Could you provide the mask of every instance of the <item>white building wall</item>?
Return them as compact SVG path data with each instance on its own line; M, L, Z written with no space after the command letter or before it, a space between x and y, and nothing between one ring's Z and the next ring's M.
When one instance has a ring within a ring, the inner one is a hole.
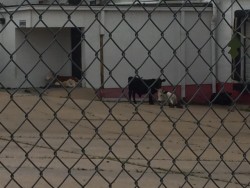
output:
M27 2L25 2L23 3L23 0L0 0L0 4L1 3L5 5L10 6L14 5L27 4ZM54 0L29 0L29 3L34 4L39 4L39 1L44 1L42 2L48 4L54 2ZM67 0L57 0L58 3L66 3L69 1Z
M184 62L188 70L188 74L186 77L186 84L190 85L191 84L211 84L212 79L211 70L210 71L211 65L211 43L212 37L210 33L211 23L211 19L212 17L211 12L204 12L201 14L201 18L198 17L198 13L190 12L190 11L185 13L184 26L185 30L185 57ZM187 35L186 31L188 33L188 37Z
M202 19L207 23L206 27L200 20L197 24L198 14L192 11L187 11L183 23L187 28L192 27L190 33L191 42L189 38L184 38L185 41L182 44L182 32L186 33L186 31L182 31L180 24L178 22L181 22L181 12L177 16L177 21L173 19L173 13L168 11L156 11L151 16L152 21L147 22L148 18L148 14L143 11L130 11L125 15L126 22L124 21L116 28L121 20L122 15L116 11L107 11L105 14L105 24L108 31L105 34L106 43L104 51L105 57L105 64L107 68L105 72L106 87L126 86L128 76L134 76L137 70L140 77L147 78L153 78L158 77L162 74L161 78L166 77L169 81L163 84L170 85L180 83L183 78L186 78L186 84L203 83L211 83L211 79L208 75L210 71L207 64L211 65L211 44L209 40L210 34L208 27L210 27L211 16L211 12L204 12ZM192 76L185 76L185 66L188 67L189 71ZM203 58L197 56L198 48L201 48L201 55ZM111 70L115 70L112 73L112 77L108 75ZM109 37L110 32L112 35L112 41ZM138 39L135 35L138 30ZM114 80L119 80L118 85ZM174 51L176 51L176 55L174 55ZM164 37L161 37L162 33Z
M5 5L19 5L24 2L23 1L23 0L0 0L1 3ZM29 2L34 4L38 4L39 0L29 0ZM25 4L27 4L26 2Z
M91 87L99 88L101 85L100 68L99 53L96 52L100 49L100 26L96 21L90 28L87 24L85 28L84 27L86 34L85 32L85 36L84 47L85 51L83 51L82 55L84 59L82 67L85 67L85 79L89 81L86 82L86 87L90 88Z
M209 30L212 13L210 8L203 12L202 17L205 24L198 20L198 13L192 8L184 8L176 16L177 20L174 20L173 13L167 8L159 8L150 15L152 21L148 20L148 14L142 8L137 7L125 13L125 20L121 22L122 18L121 12L109 7L104 11L103 18L98 17L104 24L106 29L102 29L98 21L95 21L95 14L84 7L80 8L71 15L71 19L74 24L68 22L68 16L65 12L58 10L54 7L46 11L43 15L43 23L39 21L39 15L31 9L25 8L14 14L14 20L18 25L21 19L26 21L26 32L31 28L36 27L28 36L29 40L38 51L42 52L49 44L54 37L46 31L46 27L51 28L64 28L58 39L67 51L70 49L69 28L75 25L84 29L82 49L82 60L85 76L90 83L86 83L86 87L100 87L100 63L98 50L100 49L100 34L104 34L104 63L106 67L104 72L105 88L110 88L125 87L127 84L127 77L135 75L137 69L139 75L144 78L152 78L161 75L169 80L163 84L170 85L180 84L184 77L185 84L211 83L211 79L208 75L210 71L208 65L211 64L211 45L209 40L210 34ZM39 60L39 55L26 41L16 54L16 60L24 72L29 72ZM63 54L60 46L56 45L51 47L44 57L49 66L56 68L68 58ZM11 47L11 51L15 51L24 40L25 35L13 25L7 27L12 31L8 34L8 29L3 30L3 34L8 36L9 41L7 46L16 41ZM44 75L48 73L47 68L42 63L38 63L38 65L29 76L29 80L32 80L32 85L38 87L44 85ZM11 68L15 79L11 81L8 78L5 85L18 87L24 79L24 75L22 71L17 69L15 65ZM192 41L186 37L186 31L181 28L180 21L188 29L190 29L189 35ZM191 76L185 74L185 66L188 67ZM68 67L61 73L69 74L70 67ZM200 54L202 58L198 56L197 48L201 48ZM43 11L43 7L39 6L36 11ZM66 10L71 12L73 8L67 7ZM25 83L22 87L28 87L29 83ZM177 11L179 7L171 9ZM13 35L13 29L17 33ZM5 56L7 62L9 57ZM138 31L138 37L135 36ZM6 18L8 22L8 14Z
M120 12L114 12L108 11L105 15L105 24L109 32L112 33L112 40L109 39L109 33L105 32L105 39L107 42L104 49L105 59L105 64L108 68L105 72L105 78L109 78L109 71L114 70L105 87L117 87L117 85L113 79L118 80L121 86L126 86L128 77L133 76L137 73L144 78L150 78L159 77L161 74L161 67L164 68L164 73L173 84L177 84L176 74L171 74L174 72L178 73L178 62L176 58L174 58L172 48L177 48L179 37L178 35L179 29L177 22L171 23L173 17L170 12L154 12L152 15L152 19L159 28L156 28L152 22L147 22L147 13L143 11L131 11L126 14L126 23L125 21L120 24L118 28L116 28L117 24L122 20ZM166 33L164 29L170 24L172 25ZM162 31L165 39L161 38ZM138 32L138 37L136 37L136 32ZM167 39L167 42L163 41Z
M2 32L0 36L1 44L4 47L0 47L0 52L1 58L0 69L1 71L0 76L1 84L5 87L13 87L15 86L16 78L16 71L17 67L15 63L16 58L16 54L14 53L15 49L15 27L13 23L11 23L6 27L4 28L4 32ZM2 30L2 25L1 28Z

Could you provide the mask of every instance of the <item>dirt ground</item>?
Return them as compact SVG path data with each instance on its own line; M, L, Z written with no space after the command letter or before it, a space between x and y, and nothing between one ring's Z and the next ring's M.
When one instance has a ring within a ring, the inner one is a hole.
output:
M152 188L157 187L168 187L172 188L187 187L225 187L229 188L250 187L250 129L249 106L237 105L231 112L226 106L212 106L190 105L184 109L163 107L158 104L149 105L145 102L139 106L127 102L111 101L100 101L92 90L80 89L69 92L57 87L46 91L26 90L13 91L9 92L0 91L0 175L0 187L14 188L19 187L34 187L38 188L51 187L75 188L82 187L98 188L111 187L127 188L132 187Z

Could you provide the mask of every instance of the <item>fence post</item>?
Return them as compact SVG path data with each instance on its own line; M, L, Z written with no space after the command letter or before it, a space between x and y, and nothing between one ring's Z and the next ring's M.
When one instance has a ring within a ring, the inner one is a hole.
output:
M101 23L100 28L100 73L101 89L105 88L104 87L104 47L103 49L104 41L104 29L102 25L106 24L104 23L105 21L105 15L104 11L101 11L100 18Z
M184 76L186 72L185 73L186 69L186 33L184 29L182 27L185 26L185 11L182 10L180 16L181 22L182 28L181 26L180 29L180 42L183 43L180 48L180 55L182 64L179 71L179 78L182 79L180 83L181 83L181 98L185 98L186 96L186 76Z
M100 74L101 84L101 88L104 88L104 65L103 50L103 41L104 35L102 34L100 34Z
M213 7L213 13L211 21L211 70L213 75L212 76L212 93L216 93L216 81L217 73L216 56L216 46L215 41L216 37L215 32L217 16L217 7L213 1L212 5Z

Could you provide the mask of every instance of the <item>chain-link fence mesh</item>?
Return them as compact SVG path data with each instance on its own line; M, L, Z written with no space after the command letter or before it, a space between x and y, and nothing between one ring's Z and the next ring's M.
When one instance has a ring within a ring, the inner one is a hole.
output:
M250 155L249 96L250 68L249 52L250 18L250 3L246 0L170 1L90 0L2 0L0 10L0 54L1 58L0 69L1 88L0 97L0 146L0 186L12 188L19 187L170 187L250 187Z

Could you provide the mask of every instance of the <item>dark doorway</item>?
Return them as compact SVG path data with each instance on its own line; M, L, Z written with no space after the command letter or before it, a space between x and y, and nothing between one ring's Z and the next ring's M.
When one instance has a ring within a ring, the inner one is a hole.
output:
M82 49L81 32L81 28L71 28L71 42L72 54L71 53L72 60L72 76L77 77L79 79L81 79L82 75Z

